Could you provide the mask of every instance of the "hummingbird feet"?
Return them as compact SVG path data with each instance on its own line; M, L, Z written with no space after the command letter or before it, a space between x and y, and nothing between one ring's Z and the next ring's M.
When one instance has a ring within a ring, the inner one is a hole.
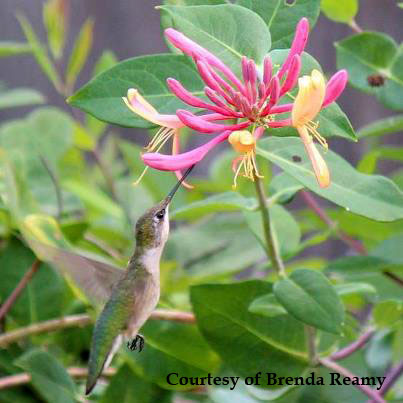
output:
M136 337L131 340L130 339L127 343L127 347L132 351L136 350L138 349L140 353L143 350L144 346L144 338L142 335L138 334L137 333Z

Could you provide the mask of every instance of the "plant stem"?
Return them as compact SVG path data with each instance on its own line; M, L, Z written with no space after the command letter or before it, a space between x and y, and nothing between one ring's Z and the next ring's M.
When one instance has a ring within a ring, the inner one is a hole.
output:
M27 373L21 373L19 374L0 378L0 390L12 387L14 387L29 383L31 380L31 375ZM66 369L70 376L76 378L83 378L87 377L88 373L88 369L80 367L71 367ZM116 368L108 368L103 371L102 376L112 376L116 374Z
M385 375L385 380L379 392L380 395L384 396L387 392L393 385L403 372L403 360L396 366L391 368ZM371 403L371 401L367 402Z
M354 19L348 24L353 31L358 34L363 32L362 28L358 25L356 21Z
M61 217L63 212L63 199L59 181L55 173L48 162L46 158L41 155L40 156L41 162L48 173L51 180L55 189L55 192L57 204L57 218L59 221Z
M0 306L0 320L2 320L9 311L24 289L28 283L38 270L42 262L36 259L30 268L24 275L16 287L9 296L4 303Z
M340 360L345 358L349 356L359 349L363 347L366 343L373 335L375 331L371 329L362 334L357 340L346 347L334 353L329 358L335 361L336 360Z
M313 327L306 325L304 325L305 335L307 346L309 362L312 365L316 365L318 360L316 347L315 336L316 331Z
M305 202L318 216L330 229L333 229L338 238L354 250L361 255L367 255L367 251L361 242L352 238L344 232L338 229L337 228L337 223L333 221L314 198L308 191L303 190L300 193ZM395 282L401 286L403 286L403 279L402 279L393 273L383 269L382 274L388 277Z
M0 347L4 347L19 340L36 334L54 331L71 327L90 325L93 321L92 317L86 314L80 314L78 315L73 315L37 323L0 335ZM156 310L151 314L150 319L159 320L177 321L178 322L191 324L196 322L193 314L188 312L173 311L167 310Z
M329 359L325 358L320 358L319 363L326 367L339 373L345 377L352 379L356 375L351 372L347 369L343 367ZM353 385L369 397L376 403L386 403L382 396L367 385Z
M267 247L266 252L273 266L279 275L285 276L285 269L280 253L277 241L275 237L271 221L265 193L263 183L260 178L255 175L254 177L254 181L259 204L262 216L263 226L263 230L266 242Z

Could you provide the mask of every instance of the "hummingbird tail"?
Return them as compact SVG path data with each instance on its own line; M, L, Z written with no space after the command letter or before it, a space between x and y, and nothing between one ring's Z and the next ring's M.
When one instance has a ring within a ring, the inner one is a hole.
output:
M109 352L105 358L101 366L96 360L92 359L93 357L90 355L88 374L86 386L86 395L89 395L95 386L104 369L108 368L114 356L119 349L123 341L123 335L118 335L113 342L112 346Z

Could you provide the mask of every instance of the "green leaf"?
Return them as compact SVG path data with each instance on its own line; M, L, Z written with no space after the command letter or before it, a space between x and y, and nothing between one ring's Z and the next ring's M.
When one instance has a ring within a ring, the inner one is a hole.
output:
M379 244L376 248L370 251L370 255L376 258L381 259L387 262L398 265L403 265L403 247L402 249L403 241L403 234L398 234L385 240Z
M359 272L374 273L381 272L387 268L392 270L393 263L381 257L371 256L350 256L337 259L330 262L326 268L326 272L334 272L342 274L345 273L352 273L359 274ZM399 271L398 267L395 268Z
M32 51L31 46L27 43L23 43L11 41L0 41L0 57L5 57L16 56L22 54L30 53Z
M304 338L304 333L302 324L287 315L272 317L265 317L248 312L249 306L255 299L272 292L272 286L267 282L255 280L230 284L205 284L191 287L191 301L197 320L198 325L204 337L211 346L221 357L226 364L238 375L246 377L261 371L266 373L268 364L271 372L275 372L279 376L299 376L307 366Z
M6 151L7 157L12 163L16 170L21 181L21 189L25 186L23 181L29 182L28 191L32 193L40 204L41 211L51 214L57 213L57 200L55 186L49 172L49 168L53 173L57 172L58 163L62 157L73 144L73 122L69 115L53 107L47 107L34 110L26 119L7 122L0 129L0 148ZM72 207L77 209L77 203Z
M250 231L248 231L244 218L240 214L234 213L230 214L216 214L212 220L202 220L194 226L184 226L172 233L165 252L166 259L177 260L186 268L186 272L193 282L227 278L232 274L252 266L266 258L264 251Z
M94 77L95 76L111 68L116 64L118 63L118 60L116 56L113 51L109 50L104 50L99 58L95 64L93 72Z
M111 380L105 392L100 400L101 403L109 403L113 402L126 403L152 403L156 401L160 402L165 398L169 401L170 392L166 391L136 375L126 363L120 367L118 371Z
M339 137L343 137L347 139L356 141L356 138L354 130L348 118L338 105L338 104L334 102L324 109L322 109L315 119L319 125L319 132L325 137L331 137L335 136ZM316 69L322 72L322 69L318 62L310 55L308 53L304 52L301 59L301 70L300 75L310 75L313 69ZM268 53L275 66L281 66L288 55L288 50L274 50ZM296 129L289 127L282 128L270 129L269 132L272 135L280 136L284 137L297 135ZM280 104L293 102L298 91L297 86L293 91L284 95L281 99ZM282 119L289 117L289 114L282 114Z
M320 5L322 11L328 18L337 22L348 23L352 21L356 15L359 7L358 0L322 0Z
M276 298L292 316L307 324L331 333L340 334L342 325L344 318L344 307L334 288L326 277L322 274L315 271L304 269L295 270L288 278L281 279L274 284L273 291Z
M4 91L6 92L0 92L0 109L22 106L39 104L43 104L46 100L44 96L39 92L33 89L27 88L15 88L15 89Z
M257 201L253 198L246 198L236 192L226 192L208 197L202 200L187 204L173 211L172 218L179 219L194 219L210 213L230 211L247 210L251 211L257 209Z
M167 374L174 372L180 373L180 376L196 376L198 377L205 376L210 372L215 372L218 368L219 360L216 354L211 350L206 342L202 337L196 326L187 324L164 321L148 321L142 329L142 333L146 341L146 346L144 350L141 354L126 351L126 355L129 365L143 378L166 389L183 390L192 389L191 385L184 386L182 385L173 386L167 383ZM160 337L162 333L165 337Z
M84 23L79 33L74 45L69 61L67 68L66 75L66 82L69 87L72 88L75 82L78 75L85 64L92 46L93 36L94 21L92 18L88 18Z
M31 48L33 54L38 64L47 77L52 82L56 89L60 90L61 86L61 82L55 67L51 61L49 57L46 49L39 40L36 35L29 22L25 17L21 15L17 15L17 18L21 26L25 36Z
M191 39L217 56L237 74L241 73L241 59L243 55L252 59L259 65L269 50L271 45L270 33L264 21L255 13L243 7L230 4L211 6L191 6L187 7L167 6L160 6L164 28L172 27L183 33ZM222 28L225 21L225 29Z
M403 75L401 67L403 60L403 46L398 47L395 41L390 37L384 34L373 32L365 32L353 36L336 43L337 59L338 67L347 69L349 73L349 81L355 87L365 92L375 95L379 101L389 108L398 110L403 108L403 104L401 94L403 83ZM379 85L374 85L370 83L373 80L385 80Z
M33 386L37 390L44 400L50 403L72 403L76 401L75 397L76 391L75 383L60 363L50 354L44 351L38 350L30 350L17 360L16 365L22 368L26 371L30 373Z
M67 6L64 4L63 0L48 0L43 7L43 23L46 28L47 32L48 41L50 49L53 55L56 59L60 59L63 54L63 48L64 48L68 24L66 24L66 14L68 14Z
M188 6L207 5L214 5L223 4L227 3L227 0L163 0L163 4L165 5L182 6Z
M286 172L298 180L308 188L323 197L345 208L349 211L380 221L392 221L403 217L403 192L391 181L383 176L362 174L357 171L347 162L332 151L328 151L324 157L331 174L331 185L325 189L319 187L309 160L305 153L301 140L296 138L277 138L273 137L259 142L257 149L257 153L279 166ZM296 155L301 158L301 162L297 162L292 158Z
M280 250L283 255L287 255L293 253L298 247L301 237L301 233L298 224L292 215L286 209L279 205L272 205L269 210L272 221L274 235L280 247ZM259 241L263 248L266 250L267 246L263 230L261 211L253 212L244 211L244 215L249 227Z
M380 136L386 134L395 133L403 130L403 115L397 115L391 116L386 118L377 120L367 125L360 129L357 133L357 137L360 139L365 137L376 136Z
M63 307L64 287L61 279L47 264L42 264L34 276L27 285L22 293L16 302L12 307L7 317L11 319L21 326L31 324L35 322L60 316ZM11 239L1 252L0 257L0 265L2 272L3 278L0 284L0 295L2 303L8 297L18 284L21 279L31 266L35 260L35 255L21 243L15 239Z
M341 297L355 295L362 295L371 299L376 296L377 292L375 288L371 285L366 283L358 282L351 282L353 283L336 284L335 287L337 294Z
M95 76L111 68L119 62L115 54L110 50L105 50L101 55L95 64L92 76ZM105 122L101 121L90 115L87 115L87 125L89 130L91 134L97 136L101 134L107 125Z
M278 302L273 294L268 294L257 298L251 303L248 310L252 313L257 314L268 317L275 317L275 316L287 314L287 312Z
M286 203L292 199L297 192L303 189L303 185L291 176L283 172L275 176L270 183L269 188L270 200L269 198L271 204L278 203Z
M359 163L357 168L360 172L372 174L375 171L377 166L378 160L383 159L395 161L403 161L403 148L397 147L377 147L377 148L367 153Z
M190 61L183 56L177 55L157 55L136 57L122 62L98 75L67 100L70 104L83 110L103 121L129 127L137 127L148 128L154 125L144 120L128 109L121 98L126 95L129 88L135 88L161 113L173 113L180 108L186 108L185 104L178 100L167 88L166 81L167 77L173 77L180 81L191 92L195 95L203 95L204 85Z
M376 304L373 310L373 315L375 322L378 327L390 327L395 325L399 320L403 319L403 300L386 300L380 302Z
M274 0L270 1L264 0L237 0L236 4L249 8L261 16L266 23L270 31L272 39L272 48L276 49L283 48L290 48L294 35L296 26L300 19L304 17L309 19L311 30L316 22L320 12L320 0L296 0L289 2L282 0Z

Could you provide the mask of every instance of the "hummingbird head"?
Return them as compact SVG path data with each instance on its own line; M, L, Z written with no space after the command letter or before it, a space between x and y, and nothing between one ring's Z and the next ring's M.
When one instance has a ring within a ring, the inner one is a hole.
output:
M136 247L144 249L153 249L163 247L168 238L169 230L169 205L174 195L187 175L190 173L194 166L194 165L187 170L168 195L168 196L155 206L146 211L144 215L139 218L136 224Z

